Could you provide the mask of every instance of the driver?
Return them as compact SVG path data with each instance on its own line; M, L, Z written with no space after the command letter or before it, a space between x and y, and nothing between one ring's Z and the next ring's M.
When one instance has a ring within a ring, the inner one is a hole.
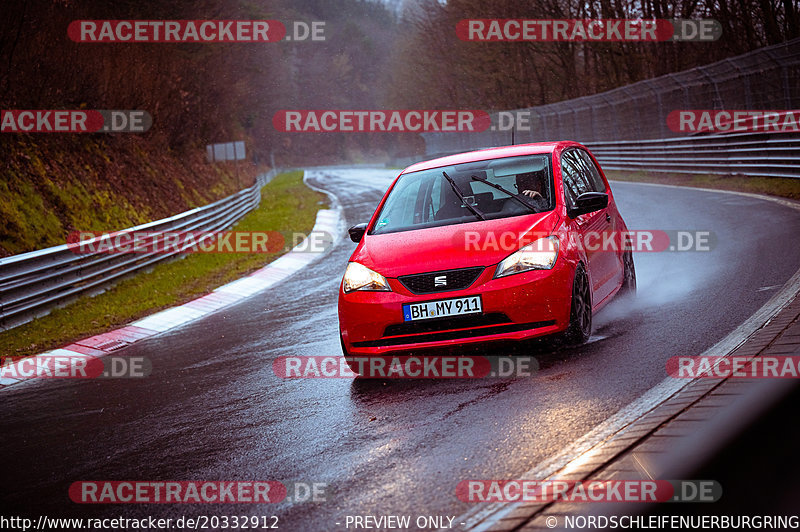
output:
M519 194L528 198L533 199L535 204L543 205L547 203L545 196L546 192L544 175L544 171L536 171L532 172L524 173L516 175L516 186Z

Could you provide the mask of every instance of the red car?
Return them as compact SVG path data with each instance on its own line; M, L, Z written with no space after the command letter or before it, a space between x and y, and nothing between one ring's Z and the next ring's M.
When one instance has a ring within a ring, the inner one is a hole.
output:
M349 356L417 353L426 349L501 341L516 341L557 334L574 343L586 342L592 332L592 315L619 293L635 293L636 281L632 252L620 238L601 238L605 235L627 235L627 227L617 209L608 181L593 155L580 143L564 141L485 149L414 164L403 171L390 186L369 222L349 228L350 238L358 244L349 261L340 287L338 307L342 349Z

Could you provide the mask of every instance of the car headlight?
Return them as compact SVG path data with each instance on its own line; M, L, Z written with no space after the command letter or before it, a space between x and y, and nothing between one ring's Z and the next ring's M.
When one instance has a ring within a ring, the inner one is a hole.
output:
M494 277L497 278L527 271L541 269L552 269L555 264L558 255L559 247L559 242L557 236L550 236L548 237L539 239L523 247L500 262L497 267Z
M344 292L347 293L358 290L371 291L392 291L385 277L356 262L349 262L344 275L343 284Z

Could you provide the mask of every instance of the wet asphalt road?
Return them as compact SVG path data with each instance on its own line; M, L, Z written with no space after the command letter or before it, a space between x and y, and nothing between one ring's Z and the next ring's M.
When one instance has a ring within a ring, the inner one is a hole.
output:
M282 530L344 530L345 515L459 515L470 508L453 495L458 481L471 478L515 478L578 438L665 378L665 360L677 354L700 354L751 315L800 267L800 211L758 199L694 190L616 183L613 188L621 212L632 229L711 230L718 242L713 252L636 254L639 296L633 306L611 305L595 316L594 341L580 348L555 350L546 346L535 353L543 369L533 377L513 380L439 381L281 380L272 373L272 360L281 355L338 355L336 303L338 283L354 244L345 239L330 254L268 292L182 328L125 348L114 354L150 357L154 373L147 379L49 382L2 393L0 420L3 481L0 496L3 515L94 516L277 515ZM327 503L221 506L153 505L85 506L70 502L66 490L74 480L273 480L329 483ZM366 221L396 171L331 169L314 171L311 181L339 195L348 224Z

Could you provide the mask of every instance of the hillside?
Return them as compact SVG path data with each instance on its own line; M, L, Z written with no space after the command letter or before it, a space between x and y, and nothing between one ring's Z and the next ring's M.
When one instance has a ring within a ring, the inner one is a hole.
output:
M238 189L233 163L206 163L202 146L180 152L171 151L154 137L130 135L39 135L5 135L0 146L0 158L4 163L0 171L0 257L64 243L67 234L74 230L115 230L176 214L227 196ZM238 168L242 186L250 186L259 171L251 162L242 162Z

